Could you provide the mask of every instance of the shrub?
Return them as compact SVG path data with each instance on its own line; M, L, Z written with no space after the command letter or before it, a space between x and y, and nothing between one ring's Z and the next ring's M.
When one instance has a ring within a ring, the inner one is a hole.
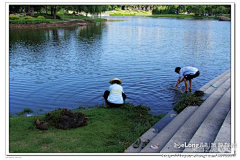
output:
M32 19L34 17L29 16L25 16L24 19Z
M19 18L19 16L17 15L10 15L9 18L11 20L18 20Z
M204 94L204 93L200 91L197 91L193 94L185 94L180 100L177 104L175 104L173 109L178 113L179 113L184 110L187 106L200 106L201 104L204 100L203 101L202 97Z
M44 16L45 19L53 19L54 18L53 15L47 14L42 14L44 13L40 14L36 13L35 15L34 13L34 17L38 18L36 17L40 16ZM61 17L57 15L56 14L56 19L61 19Z
M119 8L115 8L116 11L121 11L121 9Z
M45 17L43 16L38 16L37 19L45 19Z
M16 113L18 116L25 115L23 114L29 113L33 113L33 111L31 109L27 108L25 108L22 112Z

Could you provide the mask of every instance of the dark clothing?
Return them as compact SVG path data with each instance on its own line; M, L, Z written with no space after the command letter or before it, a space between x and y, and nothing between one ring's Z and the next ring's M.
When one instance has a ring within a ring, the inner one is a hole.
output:
M108 105L112 107L119 107L123 105L124 104L116 104L112 103L107 100L110 93L111 92L107 90L105 91L103 96ZM126 94L122 93L123 100L125 101L126 97Z
M193 75L184 75L184 77L186 80L190 80L199 76L200 74L200 72L198 71Z

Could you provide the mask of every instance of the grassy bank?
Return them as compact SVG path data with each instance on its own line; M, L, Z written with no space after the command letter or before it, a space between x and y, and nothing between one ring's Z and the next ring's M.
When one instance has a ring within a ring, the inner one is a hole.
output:
M136 10L114 10L116 11L112 11L104 12L110 15L111 16L134 16L138 15L145 16L152 15L152 12L150 11Z
M100 107L90 110L79 110L88 116L88 125L74 129L63 130L57 129L53 126L50 126L48 130L38 130L34 124L35 118L44 119L45 115L41 115L29 117L18 116L16 117L10 117L10 136L9 134L10 139L9 143L10 147L10 153L117 153L122 152L140 136L161 118L163 116L153 116L148 113L148 108L141 106L134 106L130 104L127 104L120 108L106 108Z
M35 29L48 28L59 28L66 27L79 26L97 22L102 22L106 21L106 19L98 18L92 18L79 15L80 16L76 16L72 14L59 14L57 15L57 19L51 19L51 16L46 14L44 14L38 17L24 16L11 15L9 22L10 24L10 29L26 29L31 28Z
M62 20L66 21L77 20L81 20L85 21L85 20L89 21L98 22L103 22L107 20L103 18L93 18L80 15L77 16L73 14L58 14L58 16L62 19L58 21L64 21Z
M188 15L182 14L176 15L178 14L159 14L155 15L148 16L150 17L175 17L184 18L189 17L193 17L195 16L190 14Z

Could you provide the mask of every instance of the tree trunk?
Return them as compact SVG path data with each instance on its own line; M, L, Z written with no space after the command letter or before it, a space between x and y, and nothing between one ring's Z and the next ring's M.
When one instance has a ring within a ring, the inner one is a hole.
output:
M32 5L31 10L31 16L34 16L34 9Z
M88 13L86 11L86 19L87 21L87 17Z
M45 6L46 14L48 14L48 6Z
M56 18L56 5L53 9L53 13L54 15L53 14L55 20Z
M28 15L32 14L29 12L31 11L30 6L28 6L27 13Z
M51 6L51 15L54 15L53 10L53 6Z

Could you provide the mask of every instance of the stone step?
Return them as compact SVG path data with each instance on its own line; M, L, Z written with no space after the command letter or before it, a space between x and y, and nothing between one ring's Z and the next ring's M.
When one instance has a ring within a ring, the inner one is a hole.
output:
M230 87L230 79L226 81L213 92L201 105L192 115L181 127L169 141L160 152L163 153L180 153L185 149L185 145L189 142L199 127L217 103L222 97Z
M160 151L171 138L177 131L188 118L197 110L198 106L190 106L188 107L187 107L171 121L165 128L161 130L159 134L154 137L141 151L141 152L145 153L147 152L154 153L159 153ZM156 149L152 149L151 146L152 145L158 145L158 148Z
M211 153L230 153L231 151L231 114L231 110L230 110L223 123L223 124L220 129L217 135L213 144L216 146L211 146L210 154ZM228 146L226 145L230 145L230 146Z
M193 137L188 144L188 146L194 146L199 145L199 147L188 147L182 152L185 153L199 152L202 153L209 152L209 151L211 147L209 144L213 143L225 119L231 107L230 88L228 90L222 97L214 107L203 122L196 132ZM208 144L206 145L200 145L202 144Z
M177 113L173 110L172 110L167 114L154 125L148 130L140 137L139 138L141 139L141 143L138 148L134 148L133 145L134 143L129 146L124 152L127 153L137 153L141 151L143 145L143 141L144 142L148 140L151 140L166 126L177 116Z
M206 90L203 92L207 95L209 95L213 93L218 87L219 86L223 84L224 82L230 78L230 73L228 73L226 74L212 85L218 86L215 88L211 86Z
M216 82L221 79L225 76L229 76L230 74L230 70L229 70L227 71L226 71L217 77L213 79L199 89L199 90L204 92L209 88L215 88L210 86L212 85L215 85Z

